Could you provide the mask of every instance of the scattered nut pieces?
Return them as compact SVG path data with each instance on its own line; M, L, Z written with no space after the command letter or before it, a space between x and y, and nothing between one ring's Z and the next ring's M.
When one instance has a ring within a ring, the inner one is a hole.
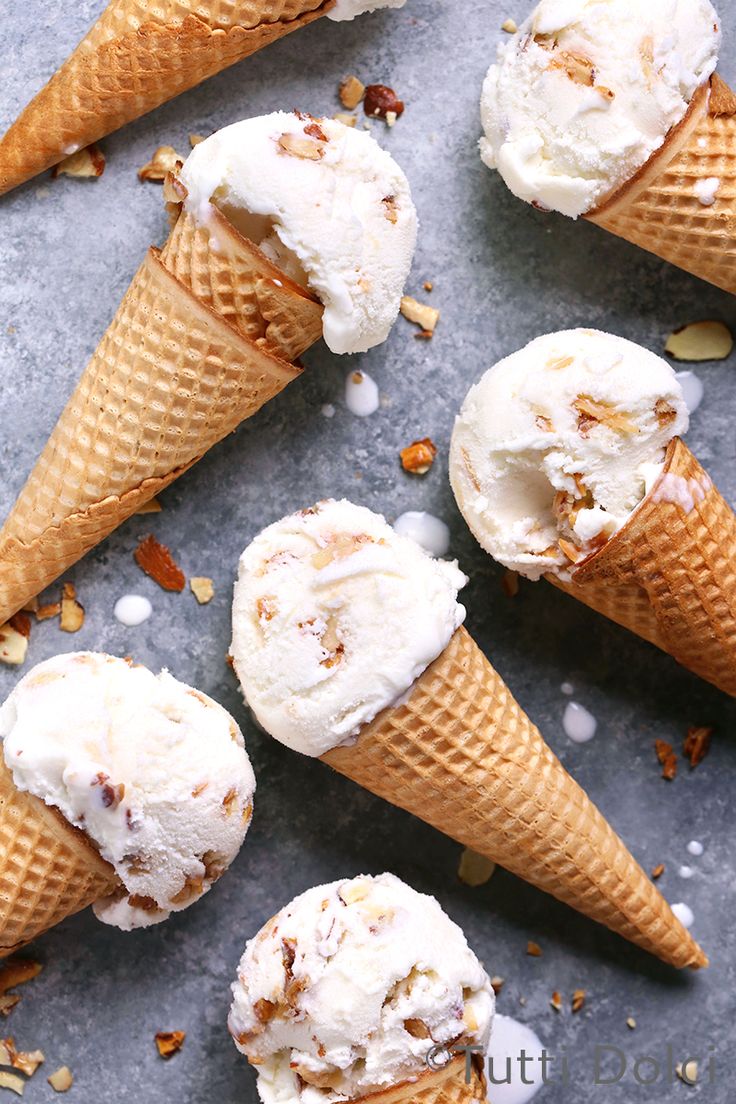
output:
M0 1065L12 1067L19 1070L30 1078L40 1065L46 1060L42 1051L38 1050L27 1052L17 1050L13 1037L8 1037L0 1040Z
M405 105L396 95L393 89L388 86L380 84L371 84L366 87L363 100L365 113L368 117L381 118L390 125L394 124L397 118L403 114Z
M105 170L106 159L99 147L94 143L71 154L54 167L51 175L54 179L61 175L79 178L99 178Z
M558 991L554 991L550 1000L550 1005L556 1012L560 1012L562 1008L562 999L561 995Z
M689 1059L684 1063L677 1063L675 1069L678 1078L684 1083L692 1086L697 1083L698 1075L698 1062L694 1059Z
M676 776L678 763L677 756L673 749L672 745L658 738L655 742L655 750L659 763L663 766L662 777L669 781L673 780Z
M357 107L363 99L366 89L364 84L354 75L349 75L343 79L339 86L338 93L341 104L348 110L351 111Z
M432 465L437 454L437 448L429 437L417 440L400 451L400 458L403 469L408 472L421 475L426 474Z
M162 512L162 507L159 501L156 497L154 497L145 503L135 512L136 516L158 513Z
M160 1056L165 1059L169 1058L179 1051L182 1047L187 1034L183 1031L171 1031L169 1032L160 1032L156 1033L155 1038L156 1045Z
M70 633L75 633L82 628L85 618L85 608L76 600L76 589L74 584L68 582L63 585L61 604L60 630Z
M636 1020L631 1016L626 1019L626 1025L630 1030L634 1030L636 1027Z
M651 876L653 880L657 880L661 877L665 870L665 863L659 863L653 868L651 872Z
M303 159L316 161L321 160L324 155L325 141L315 137L307 136L306 131L304 136L288 132L281 135L278 141L279 148L285 153Z
M63 603L59 602L50 603L39 606L36 612L36 617L37 621L42 621L50 619L60 615Z
M16 994L2 994L0 997L0 1015L7 1017L20 1000L20 996Z
M184 163L184 158L177 153L171 146L160 146L155 151L149 162L137 171L139 180L163 183L168 173L177 173Z
M0 994L4 994L8 991L35 978L43 969L42 964L30 959L18 958L12 958L5 961L0 970Z
M424 281L423 286L424 290L429 293L433 291L434 286L432 281L426 280L428 281Z
M490 979L492 989L493 989L495 996L499 995L505 983L505 979L499 976L495 976Z
M424 334L432 335L440 316L439 310L428 305L422 304L412 297L406 295L401 298L400 307L401 313L407 320L420 326Z
M189 134L189 141L191 148L195 148L199 144L205 140L205 136L197 134Z
M26 660L30 630L30 620L25 612L14 615L10 620L0 627L0 663L15 666L21 665Z
M540 946L536 942L532 941L528 941L526 954L533 957L541 957L543 952Z
M683 753L689 761L691 770L699 765L709 752L714 728L705 726L690 726L683 744Z
M214 596L215 592L212 578L205 577L192 577L190 580L190 587L199 604L206 604L210 602Z
M501 26L502 31L509 34L513 34L517 32L518 28L517 23L511 18L507 18Z
M333 115L333 119L346 126L353 128L355 128L357 124L357 115L340 112L338 112Z
M665 345L665 352L674 359L679 361L696 362L726 359L732 352L734 343L731 331L722 321L708 320L689 324L675 331L669 336Z
M571 1008L574 1015L581 1011L585 1004L586 998L586 991L583 989L576 989L573 993L571 1001Z
M6 1088L22 1097L25 1085L25 1081L17 1075L9 1073L4 1071L0 1071L0 1088Z
M461 854L458 870L458 879L469 887L478 887L488 882L495 872L496 866L494 862L466 847Z
M139 567L165 590L179 592L183 591L186 582L186 578L183 572L176 563L168 547L160 543L153 535L149 535L140 542L134 553L134 558Z
M507 569L501 579L501 585L504 592L508 598L513 598L517 596L519 592L519 573Z
M56 1092L66 1092L73 1086L73 1075L67 1066L62 1066L47 1078L48 1082Z

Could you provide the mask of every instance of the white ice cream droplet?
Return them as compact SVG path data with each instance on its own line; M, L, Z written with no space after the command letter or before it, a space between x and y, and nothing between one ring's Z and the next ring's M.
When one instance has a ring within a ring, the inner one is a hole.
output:
M689 413L692 414L696 411L702 402L704 391L704 387L701 379L694 372L687 370L675 374L680 384L683 392L683 396Z
M671 905L672 912L683 925L684 927L689 929L692 925L694 921L694 916L692 911L687 904L679 902Z
M700 203L704 206L712 206L715 202L718 190L720 186L721 182L720 178L714 177L697 180L694 186L695 194Z
M322 404L321 410L321 414L326 418L330 418L334 417L335 413L335 409L334 405L330 403Z
M350 412L359 417L363 417L373 414L378 408L380 403L378 387L374 380L364 371L351 371L347 377L345 387L345 401Z
M687 845L687 849L688 853L696 857L699 857L703 855L704 849L703 845L698 841L692 840Z
M694 872L691 866L683 865L679 867L678 872L679 876L684 879L689 879L693 877Z
M114 617L122 624L128 627L135 627L146 621L152 615L152 604L145 596L130 594L119 598L114 607Z
M399 535L411 538L433 556L440 558L446 556L449 550L450 542L450 536L448 527L442 520L428 513L415 511L408 511L399 516L392 527Z
M574 692L574 688L571 682L566 681L561 684L560 689L561 693L567 696L571 696Z
M585 743L593 738L597 729L597 720L588 710L577 702L572 701L567 704L563 716L563 727L567 736L575 743Z
M545 1048L532 1029L508 1016L496 1014L493 1020L493 1027L487 1054L488 1100L494 1104L527 1104L537 1093L542 1084L542 1058Z

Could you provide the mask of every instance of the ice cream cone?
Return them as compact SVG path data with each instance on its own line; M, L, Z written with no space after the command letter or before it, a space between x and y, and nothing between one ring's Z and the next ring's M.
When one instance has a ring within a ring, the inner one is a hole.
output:
M677 437L669 446L662 474L625 526L598 551L575 567L571 583L551 580L568 593L671 654L681 664L729 694L736 697L736 517L687 446Z
M669 134L663 145L635 176L586 217L592 222L697 276L732 293L736 293L736 228L733 217L733 208L736 198L736 96L717 74L696 93L685 117ZM714 203L706 193L699 197L700 185L709 180L718 180Z
M281 37L327 13L335 0L160 0L112 0L99 19L63 65L20 115L0 142L0 195L62 160L66 155L99 139Z
M704 954L582 789L572 780L466 631L460 628L437 660L418 678L406 703L386 709L362 729L354 745L337 747L321 756L329 765L375 793L406 810L673 965L697 968L708 964Z
M472 1104L479 1101L486 1102L486 1084L480 1055L473 1055L468 1062L464 1056L455 1057L444 1069L429 1070L414 1081L404 1082L391 1088L360 1098L360 1104Z
M0 532L0 624L120 524L289 383L301 370L289 361L319 337L322 306L280 271L215 212L200 229L187 215L182 215L162 253L150 249Z
M117 878L112 867L104 861L84 833L71 826L55 808L47 806L32 794L16 789L11 773L0 754L0 957L5 957L66 918L112 892L116 888Z

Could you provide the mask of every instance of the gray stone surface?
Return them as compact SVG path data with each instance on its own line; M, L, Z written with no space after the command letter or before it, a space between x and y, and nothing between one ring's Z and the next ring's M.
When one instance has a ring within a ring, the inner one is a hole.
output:
M74 648L107 649L171 671L221 700L242 723L259 781L254 824L235 867L201 903L156 929L128 936L103 927L88 913L64 923L33 948L47 966L6 1026L23 1046L44 1047L50 1069L66 1061L77 1076L71 1099L83 1102L256 1101L255 1079L226 1036L227 989L245 940L282 904L309 885L361 871L390 870L435 896L464 929L491 972L507 978L498 1009L531 1024L554 1053L567 1052L571 1084L544 1089L544 1104L578 1104L592 1100L661 1104L690 1096L718 1104L733 1099L736 948L734 895L733 704L659 653L543 584L525 584L514 601L500 589L501 571L476 547L454 505L447 479L447 451L453 416L468 387L492 362L543 331L581 323L613 330L659 352L671 327L713 316L736 325L735 300L592 228L541 214L515 201L476 156L478 91L504 17L525 14L519 0L410 0L405 9L338 26L321 20L104 141L108 168L98 183L40 178L0 202L0 513L10 505L148 245L166 234L160 188L139 184L135 172L160 142L187 150L187 136L283 106L333 113L338 79L347 72L392 84L407 101L406 114L392 131L372 129L409 173L423 225L409 291L432 279L442 319L432 343L419 342L401 319L386 345L359 359L341 360L320 346L308 354L303 377L164 495L162 515L132 520L71 572L88 616L78 637L64 636L53 622L34 628L29 661ZM712 967L700 976L680 976L501 871L480 890L456 882L459 847L426 826L269 740L250 723L224 659L229 640L229 600L238 553L265 523L325 495L345 495L393 517L407 508L426 509L448 520L454 553L470 576L468 626L571 770L648 868L664 861L663 893L694 908L695 932L712 957ZM0 35L3 126L51 73L100 10L102 1L5 0ZM701 367L706 397L688 439L728 497L735 499L733 361ZM212 575L218 591L212 604L200 609L190 594L166 595L136 569L131 553L139 537L151 530L171 546L188 573ZM689 723L715 723L718 732L709 759L669 785L660 778L652 747L656 736L678 745ZM381 384L382 410L363 421L350 415L342 402L344 374L360 364ZM599 734L586 746L571 745L561 729L563 679L599 719ZM669 1044L677 1057L715 1055L716 1080L693 1089L665 1081ZM429 434L440 447L439 461L424 480L403 474L396 459L400 446ZM595 1044L617 1045L627 1055L628 1074L618 1087L592 1086ZM140 629L125 630L111 616L115 599L130 591L149 595L155 615ZM165 1027L187 1030L185 1050L166 1065L156 1055L152 1034ZM721 0L727 36L722 73L736 78L735 1ZM666 1066L661 1079L646 1088L633 1081L632 1063L646 1053ZM26 1090L31 1103L54 1096L40 1073ZM588 990L586 1008L573 1018L568 997L577 986ZM703 859L688 859L685 844L694 837L706 844ZM17 672L1 669L0 694L12 689ZM554 988L566 996L562 1014L548 1006ZM529 937L544 947L541 960L525 956ZM696 869L687 883L676 872L684 861ZM320 414L324 402L337 407L331 421Z

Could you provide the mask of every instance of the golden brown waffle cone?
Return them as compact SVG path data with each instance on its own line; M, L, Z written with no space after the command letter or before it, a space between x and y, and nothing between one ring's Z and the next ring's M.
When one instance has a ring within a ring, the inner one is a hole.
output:
M570 584L552 580L568 593L671 654L678 662L731 695L736 696L736 517L687 446L678 437L669 446L662 475L622 529L605 546L575 567Z
M112 0L86 37L0 140L0 195L62 160L69 152L90 144L288 33L313 21L333 6L334 0Z
M736 200L736 96L718 76L714 75L696 94L684 120L670 132L664 144L635 176L587 217L590 221L725 290L736 294L736 220L733 213ZM704 205L698 197L695 186L710 178L717 178L720 182L715 201L711 206Z
M0 957L6 956L63 920L112 892L118 883L114 868L103 860L84 834L71 826L55 808L46 806L40 799L16 788L11 773L0 753Z
M486 1101L486 1083L480 1055L471 1055L469 1061L462 1055L455 1058L443 1069L433 1071L429 1069L412 1082L405 1082L388 1089L359 1098L356 1104L473 1104Z
M613 830L565 770L467 632L460 628L437 660L419 677L406 704L386 709L360 732L355 745L337 748L322 756L326 762L367 789L410 812L469 847L677 967L706 965L708 960Z
M0 624L125 520L282 389L301 371L286 359L304 351L321 333L321 305L277 270L258 250L229 227L226 254L205 248L209 229L198 230L186 215L182 229L175 227L163 254L151 248L0 532ZM172 275L179 253L172 243L179 243L186 258L186 284ZM214 215L210 222L218 249L225 240L225 219ZM231 293L229 301L225 289L228 264Z

